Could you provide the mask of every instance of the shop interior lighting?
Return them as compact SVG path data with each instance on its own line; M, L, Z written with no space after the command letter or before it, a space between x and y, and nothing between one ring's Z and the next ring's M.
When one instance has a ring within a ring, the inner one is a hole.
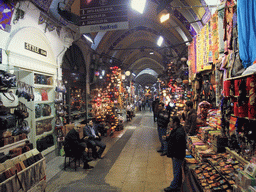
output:
M146 2L146 0L132 0L131 3L132 10L133 8L134 10L139 12L139 13L143 14Z
M134 76L136 76L136 74L134 73L131 74Z
M162 45L163 41L163 37L161 36L160 36L157 41L157 45L160 47Z
M102 70L102 74L100 75L105 76L105 70Z
M91 43L93 43L93 41L90 35L86 34L83 34L83 37Z
M160 22L162 23L166 21L170 18L170 13L166 13L168 14L163 14L160 18Z
M153 55L155 53L152 51L148 54Z

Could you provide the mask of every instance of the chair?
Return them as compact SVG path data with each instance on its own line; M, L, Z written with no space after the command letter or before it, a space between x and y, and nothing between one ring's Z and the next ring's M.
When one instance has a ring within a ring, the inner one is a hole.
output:
M66 170L67 164L67 158L69 158L68 166L69 164L69 167L71 163L74 162L75 164L75 172L77 167L77 162L79 163L78 165L80 166L80 158L82 157L74 155L73 155L70 150L68 150L64 148L65 154L64 166L64 170Z

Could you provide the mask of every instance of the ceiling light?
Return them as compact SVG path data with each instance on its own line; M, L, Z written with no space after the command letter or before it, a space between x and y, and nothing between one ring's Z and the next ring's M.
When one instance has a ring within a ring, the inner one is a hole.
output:
M152 51L148 54L153 55L155 53Z
M166 21L170 18L170 14L169 13L167 14L163 14L160 18L160 22L162 23Z
M93 42L92 38L90 34L83 34L83 37L90 42L93 43Z
M163 37L161 35L157 41L157 45L160 46L162 45L163 41Z
M132 0L131 5L132 9L133 9L137 11L142 14L143 14L146 2L146 0Z

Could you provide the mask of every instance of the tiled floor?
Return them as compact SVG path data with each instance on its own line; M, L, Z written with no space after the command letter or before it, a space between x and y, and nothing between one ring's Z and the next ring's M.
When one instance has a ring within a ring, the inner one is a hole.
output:
M74 169L68 169L65 171L61 170L58 174L50 179L47 183L46 191L52 192L67 191L127 191L132 192L139 191L137 192L152 191L163 191L164 188L169 186L173 177L171 159L166 157L162 157L155 150L160 146L157 134L156 123L154 123L152 113L148 112L136 113L136 117L130 122L126 124L124 131L118 133L112 138L108 137L104 139L108 147L104 153L105 157L104 159L91 162L91 165L95 166L95 168L91 170L84 170L80 167L75 173ZM115 151L119 155L114 158ZM132 136L128 135L129 130ZM118 148L117 144L123 148ZM124 138L127 134L126 141ZM121 142L126 142L125 145Z

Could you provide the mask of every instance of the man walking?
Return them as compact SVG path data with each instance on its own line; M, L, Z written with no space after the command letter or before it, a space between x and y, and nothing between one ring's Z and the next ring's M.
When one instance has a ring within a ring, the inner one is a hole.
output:
M174 177L169 187L165 188L164 190L165 192L169 192L179 190L182 184L182 166L186 153L186 134L183 127L180 124L180 120L177 116L173 116L171 124L171 126L173 129L170 134L171 135L167 136L166 140L168 144L167 153L167 157L172 158L173 168L173 175Z

